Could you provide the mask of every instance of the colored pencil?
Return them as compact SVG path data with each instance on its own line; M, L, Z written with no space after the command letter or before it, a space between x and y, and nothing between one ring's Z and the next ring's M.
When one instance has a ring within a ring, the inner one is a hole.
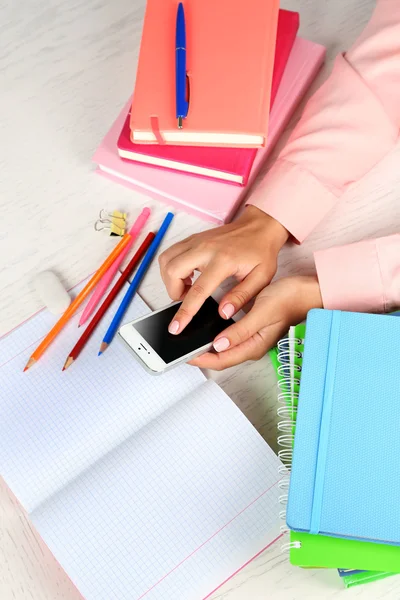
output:
M25 372L36 363L63 328L78 308L93 290L104 274L130 241L130 235L126 234L121 240L101 266L74 300L35 350L29 359L24 369Z
M120 266L127 255L133 243L143 228L151 213L149 208L145 207L134 223L129 231L131 238L130 242L108 270L100 281L82 314L79 322L78 327L82 326L88 319L91 315L116 275Z
M174 216L174 213L168 213L165 218L143 260L123 299L106 333L100 348L99 355L103 353L111 342L117 330L126 311L136 292L139 285L151 263L164 236Z
M63 371L65 370L76 360L90 338L96 327L130 276L140 260L149 247L155 237L154 233L150 232L145 239L120 276L116 283L103 302L90 322L74 347L71 351L64 364Z

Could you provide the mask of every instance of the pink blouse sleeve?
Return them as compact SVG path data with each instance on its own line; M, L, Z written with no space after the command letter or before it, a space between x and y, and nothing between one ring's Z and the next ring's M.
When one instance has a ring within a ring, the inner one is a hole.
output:
M282 223L298 242L302 242L326 215L350 185L361 178L394 147L398 137L400 121L400 0L378 0L374 14L359 39L347 53L336 58L332 74L308 102L303 115L278 159L256 188L248 202L258 207Z
M315 253L315 260L324 308L337 309L364 312L389 312L400 307L400 233L390 236L368 240L357 243L329 249Z

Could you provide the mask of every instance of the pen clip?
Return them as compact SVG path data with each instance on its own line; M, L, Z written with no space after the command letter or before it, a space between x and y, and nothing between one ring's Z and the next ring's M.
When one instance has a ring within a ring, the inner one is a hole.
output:
M185 98L185 99L187 107L186 112L188 112L190 103L190 80L189 75L190 74L186 73L186 88L185 93L186 91Z
M188 114L189 109L190 97L190 79L188 73L186 73L185 76L185 94L184 98L181 102L181 107L180 105L181 113L178 118L178 128L182 128L183 118L186 118Z

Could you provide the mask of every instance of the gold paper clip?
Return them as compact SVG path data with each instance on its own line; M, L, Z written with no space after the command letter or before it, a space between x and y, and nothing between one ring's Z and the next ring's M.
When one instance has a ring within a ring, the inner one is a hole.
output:
M109 213L103 209L99 212L99 219L95 222L94 227L96 231L110 230L110 235L121 236L121 237L125 234L126 228L126 222L127 214L119 211L114 211L111 213Z

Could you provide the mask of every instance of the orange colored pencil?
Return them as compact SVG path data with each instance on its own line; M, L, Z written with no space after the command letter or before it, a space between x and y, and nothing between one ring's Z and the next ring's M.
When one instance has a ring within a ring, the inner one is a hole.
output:
M30 357L24 369L26 371L37 362L46 350L63 328L78 308L93 290L97 284L119 255L129 243L131 236L127 233L120 241L108 257L82 290L42 341Z
M62 370L66 370L77 358L91 336L96 327L122 288L149 247L155 236L154 232L149 232L145 239L122 273L117 281L99 308L76 344L69 354Z

